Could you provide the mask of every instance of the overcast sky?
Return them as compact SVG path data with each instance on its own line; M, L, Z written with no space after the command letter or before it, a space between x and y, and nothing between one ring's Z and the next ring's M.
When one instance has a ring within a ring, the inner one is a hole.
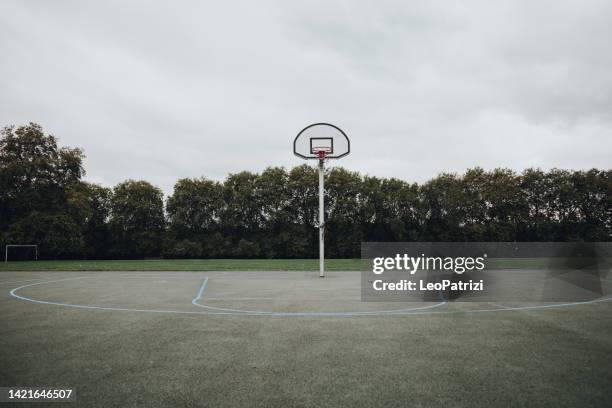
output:
M214 1L2 1L0 5L0 125L21 124L34 121L59 138L61 144L85 149L87 179L110 186L128 178L149 180L170 193L177 178L206 176L217 180L240 170L260 171L268 166L295 166L303 162L292 154L292 139L308 123L324 121L339 125L352 139L352 154L334 163L362 173L422 182L445 170L462 172L469 167L552 168L612 168L612 1L369 1Z

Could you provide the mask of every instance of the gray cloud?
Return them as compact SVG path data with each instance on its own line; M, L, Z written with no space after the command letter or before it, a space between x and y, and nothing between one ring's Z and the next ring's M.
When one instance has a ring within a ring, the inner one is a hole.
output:
M229 173L246 169L258 171L270 165L293 166L302 163L290 152L292 136L309 122L327 121L340 125L352 138L353 154L337 164L368 174L423 181L444 170L461 171L472 166L524 168L528 166L577 168L610 167L609 154L612 149L612 55L607 44L612 36L612 5L607 1L395 2L209 2L155 2L7 1L0 4L0 19L4 33L0 38L0 124L19 124L36 121L66 144L85 148L88 179L110 186L126 178L149 179L169 193L176 178L203 176L220 179Z

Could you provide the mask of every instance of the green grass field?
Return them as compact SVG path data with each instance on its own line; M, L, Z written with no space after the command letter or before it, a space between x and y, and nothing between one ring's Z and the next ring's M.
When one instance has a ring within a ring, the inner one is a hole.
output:
M319 269L319 259L203 259L183 260L153 259L151 260L81 260L5 262L0 264L0 271L314 271ZM356 271L360 269L360 259L327 259L325 264L327 270L338 271Z
M72 260L44 261L18 261L0 262L0 271L316 271L319 267L319 259L190 259L186 260L168 259L150 259L146 260ZM528 258L500 259L489 259L487 266L491 268L515 269L532 268L545 268L550 261L546 258ZM360 259L325 259L326 270L335 271L360 271Z

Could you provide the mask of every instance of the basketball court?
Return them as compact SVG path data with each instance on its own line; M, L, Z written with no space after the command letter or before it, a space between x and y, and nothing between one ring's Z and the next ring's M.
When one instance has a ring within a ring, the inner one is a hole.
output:
M563 385L580 376L591 405L603 406L610 402L609 392L612 338L612 298L605 297L588 303L515 305L445 302L360 302L359 272L327 272L324 280L312 272L91 272L3 272L0 281L0 314L4 329L0 338L1 375L10 383L31 383L69 385L77 388L78 401L89 406L139 406L138 395L150 395L148 406L167 406L183 399L187 406L205 395L207 404L230 406L307 406L334 405L369 406L382 403L419 406L434 405L472 406L475 397L485 405L512 398L518 404L544 406L580 405L574 390Z
M597 276L597 297L575 302L473 302L450 300L434 291L432 301L363 301L362 296L364 277L360 271L330 271L325 269L325 167L329 159L339 159L350 153L350 141L344 132L334 125L319 122L303 129L293 141L294 154L303 159L316 160L319 176L318 236L319 240L318 271L216 271L204 272L154 271L72 272L4 272L0 273L0 316L0 375L6 384L61 386L76 390L79 406L104 407L228 406L232 407L307 406L396 407L417 406L498 406L510 401L517 406L611 406L612 397L610 393L612 357L612 281L607 274ZM37 244L23 244L26 249L37 255ZM521 272L537 272L530 267Z
M361 302L360 272L328 272L325 280L318 279L312 272L245 272L211 272L201 273L181 272L77 273L47 273L43 275L30 273L12 273L0 283L14 300L52 307L142 313L184 314L239 315L267 317L339 317L458 314L463 313L488 313L576 307L612 301L612 297L604 296L590 301L531 304L468 303L450 302L443 298L436 302ZM612 281L603 280L608 284L612 287Z

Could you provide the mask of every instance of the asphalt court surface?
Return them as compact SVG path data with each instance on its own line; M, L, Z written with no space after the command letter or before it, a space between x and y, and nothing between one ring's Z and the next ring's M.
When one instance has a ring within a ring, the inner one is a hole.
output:
M612 302L603 297L598 302L574 304L512 304L436 302L360 302L360 272L331 272L324 280L312 272L4 272L0 274L0 375L3 385L63 385L76 387L78 402L52 406L124 407L209 406L251 407L322 406L370 407L375 406L494 406L510 401L516 406L611 406L609 387L612 380Z
M612 298L604 296L589 302L563 302L539 304L531 303L474 303L448 302L442 298L437 302L361 302L360 272L329 272L324 279L311 272L251 272L98 272L78 273L70 272L4 273L0 285L15 300L49 306L143 313L244 315L290 317L375 316L413 314L471 313L571 307L587 304L608 302ZM604 285L612 286L612 281L603 281Z

